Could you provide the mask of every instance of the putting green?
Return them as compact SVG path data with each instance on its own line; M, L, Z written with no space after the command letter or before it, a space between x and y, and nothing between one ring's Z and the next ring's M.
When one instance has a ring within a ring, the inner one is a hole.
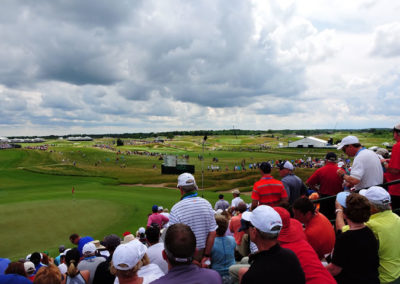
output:
M62 244L69 246L69 234L73 232L78 232L83 235L89 235L105 228L110 227L114 224L127 208L117 203L108 201L98 200L45 200L28 202L30 201L0 205L0 211L3 217L0 220L0 225L2 232L2 238L1 255L14 259L25 256L20 253L30 253L34 250L39 251L49 250Z

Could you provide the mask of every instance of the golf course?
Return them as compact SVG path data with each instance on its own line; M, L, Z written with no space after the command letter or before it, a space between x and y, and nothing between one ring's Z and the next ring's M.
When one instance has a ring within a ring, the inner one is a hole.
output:
M339 157L343 153L336 150L309 148L278 148L279 142L284 145L299 138L294 135L276 135L209 136L204 144L202 136L176 136L163 142L154 142L154 138L138 139L123 139L124 146L117 146L114 138L105 138L86 141L50 140L40 144L22 143L21 148L0 150L0 257L16 260L36 251L49 251L52 258L57 255L59 245L72 246L68 240L70 233L77 233L83 236L89 235L96 239L102 239L105 235L114 234L121 236L126 231L136 232L139 227L145 226L152 205L156 204L170 209L181 197L176 187L177 175L161 175L162 155L167 154L179 156L188 155L187 163L195 166L195 178L200 189L199 194L210 201L213 206L221 192L225 193L225 197L229 202L232 198L230 191L238 188L243 194L243 199L249 203L252 184L260 178L259 171L249 169L248 164L271 160L291 160L309 157L322 159L328 151L335 151ZM390 131L384 135L376 135L367 132L355 134L366 147L375 146L382 147L382 143L387 142L393 143ZM326 140L333 136L334 140L349 135L349 132L336 132L332 134L323 134L317 137ZM296 169L295 173L305 181L316 169ZM234 170L234 166L239 166L244 162L246 170ZM220 171L206 170L211 165L219 166ZM46 151L35 148L42 145L46 145ZM279 178L278 171L273 169L272 175ZM205 173L202 178L202 167Z

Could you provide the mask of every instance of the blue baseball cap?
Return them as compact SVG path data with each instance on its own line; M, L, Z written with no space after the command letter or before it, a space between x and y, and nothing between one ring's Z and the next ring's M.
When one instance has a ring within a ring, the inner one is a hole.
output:
M345 191L338 193L336 199L338 202L342 207L346 208L346 199L348 195L349 197L350 193L351 192Z

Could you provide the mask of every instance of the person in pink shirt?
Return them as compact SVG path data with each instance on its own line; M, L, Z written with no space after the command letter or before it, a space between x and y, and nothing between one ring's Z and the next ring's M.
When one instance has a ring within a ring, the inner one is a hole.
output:
M169 218L159 213L158 212L158 207L157 205L153 205L152 210L153 213L148 217L147 227L149 227L154 223L156 223L158 225L160 229L166 224L169 222Z

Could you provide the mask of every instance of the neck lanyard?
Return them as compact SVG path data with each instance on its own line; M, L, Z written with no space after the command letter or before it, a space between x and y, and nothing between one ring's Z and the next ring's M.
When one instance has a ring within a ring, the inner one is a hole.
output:
M189 192L185 194L184 194L181 199L182 200L193 197L197 197L198 196L198 192Z
M364 147L362 147L356 154L355 156L357 156L361 151L367 149Z

